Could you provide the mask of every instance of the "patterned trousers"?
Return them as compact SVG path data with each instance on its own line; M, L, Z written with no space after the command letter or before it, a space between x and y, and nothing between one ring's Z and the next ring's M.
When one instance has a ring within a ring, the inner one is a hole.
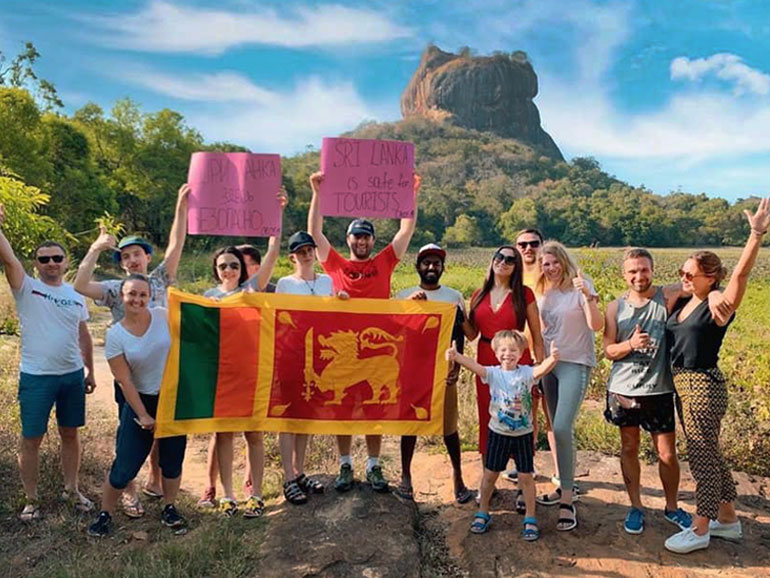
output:
M689 463L692 474L696 482L696 514L711 519L716 519L720 503L736 501L737 497L734 480L719 447L719 438L722 419L726 413L728 401L725 377L718 368L695 370L673 367L673 373L675 386L678 398L678 412L684 429Z

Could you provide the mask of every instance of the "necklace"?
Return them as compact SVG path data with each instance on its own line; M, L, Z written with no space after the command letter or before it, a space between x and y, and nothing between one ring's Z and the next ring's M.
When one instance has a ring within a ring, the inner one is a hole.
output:
M310 292L311 295L315 295L315 287L317 279L315 274L314 274L312 282L312 284L307 280L303 278L303 280L305 284Z

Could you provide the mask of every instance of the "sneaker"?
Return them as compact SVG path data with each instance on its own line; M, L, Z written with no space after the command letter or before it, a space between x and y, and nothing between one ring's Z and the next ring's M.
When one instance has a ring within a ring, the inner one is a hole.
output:
M664 509L664 516L666 520L677 526L682 530L692 527L692 516L680 508L675 509L677 510L670 510Z
M366 472L366 479L374 491L381 492L388 492L389 489L387 480L383 477L381 466L376 465Z
M87 532L88 535L94 537L103 537L109 534L112 523L112 516L106 511L101 511L95 521L88 527Z
M245 518L257 518L262 516L264 512L265 506L263 501L261 498L252 495L248 499L245 504L243 516Z
M180 515L173 504L168 504L163 509L161 513L161 520L164 525L170 528L175 529L186 526L186 519Z
M236 514L238 509L236 501L231 498L224 497L219 500L219 510L221 514L225 517L231 517Z
M624 522L624 528L627 533L636 535L642 533L644 528L644 512L640 509L635 507L631 507L628 512Z
M670 551L681 554L689 553L701 549L708 548L710 541L710 535L707 533L701 536L697 535L692 527L669 537L665 542L665 547Z
M709 525L709 532L712 537L718 538L731 541L740 541L742 538L742 529L740 520L733 523L721 523L716 520L710 520Z
M216 508L217 504L215 496L216 496L216 488L212 486L205 489L201 497L197 503L197 506L203 508Z
M66 503L77 511L85 513L94 510L94 503L77 490L67 490L65 489L60 496L61 500Z
M347 492L352 488L354 479L352 466L348 464L342 464L340 468L340 472L334 483L335 490L342 492Z
M501 474L501 477L506 480L513 483L518 483L518 473L516 469L512 467L512 469L505 471Z

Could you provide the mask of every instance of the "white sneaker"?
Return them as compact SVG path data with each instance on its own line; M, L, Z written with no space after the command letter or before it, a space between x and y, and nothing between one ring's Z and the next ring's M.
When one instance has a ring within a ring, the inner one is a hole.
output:
M709 525L709 532L712 537L719 538L730 541L740 541L742 538L742 529L740 520L733 523L721 523L716 520L710 520Z
M689 553L696 550L708 548L710 541L710 537L709 533L700 536L695 533L693 528L691 527L669 537L665 542L665 547L670 551L681 554Z

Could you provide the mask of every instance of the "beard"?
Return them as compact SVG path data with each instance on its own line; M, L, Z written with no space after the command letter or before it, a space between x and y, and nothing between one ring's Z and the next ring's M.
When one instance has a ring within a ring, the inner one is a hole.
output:
M438 283L442 274L435 271L420 271L419 276L423 284L428 285L434 285Z
M357 245L352 246L352 251L356 258L361 259L367 259L371 254L371 248L367 246L365 247L361 247Z
M650 279L645 282L633 284L633 289L639 293L643 293L650 289L653 283L652 279Z

